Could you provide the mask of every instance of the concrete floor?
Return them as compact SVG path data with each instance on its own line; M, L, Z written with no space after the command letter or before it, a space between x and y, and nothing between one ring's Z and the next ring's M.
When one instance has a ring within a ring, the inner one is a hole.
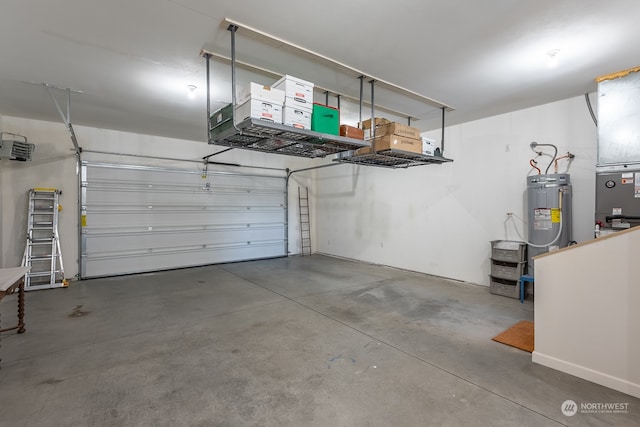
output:
M69 288L27 293L27 333L2 335L0 382L0 426L58 426L427 426L454 425L471 426L640 425L640 400L532 363L530 354L492 341L492 337L519 321L533 319L533 304L490 294L486 288L383 267L315 255L212 266L148 274L73 282ZM561 403L569 399L579 402L628 402L628 414L580 414L568 418L561 413ZM14 320L15 296L1 301L3 326Z

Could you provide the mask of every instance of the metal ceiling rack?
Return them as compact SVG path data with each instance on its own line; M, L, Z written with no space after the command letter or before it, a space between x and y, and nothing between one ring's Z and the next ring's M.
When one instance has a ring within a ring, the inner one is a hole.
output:
M405 168L433 164L440 164L454 161L440 156L434 156L416 153L392 148L388 149L377 150L375 146L375 137L376 129L372 122L372 137L371 152L359 154L357 152L339 153L334 161L342 163L349 163L368 166L373 166L389 168ZM370 80L371 92L371 113L372 121L375 116L375 103L374 92L375 80ZM363 82L364 76L360 76L360 97L362 105L363 93ZM443 108L443 130L444 128L444 120L445 108ZM362 118L362 107L361 105L360 116ZM444 133L442 143L444 144Z
M216 136L212 143L218 145L288 155L312 158L323 157L329 155L348 151L370 146L368 142L360 140L295 128L281 124L267 122L263 120L250 118L222 132Z
M207 127L209 144L225 146L229 148L213 155L235 148L310 158L322 158L328 155L339 155L333 160L340 163L348 163L389 168L405 168L415 166L451 162L453 160L438 156L432 156L393 149L375 150L375 126L372 130L372 142L323 133L250 118L240 123L235 123L236 91L236 74L235 35L238 28L238 24L230 23L227 29L231 34L232 101L232 118L230 127L212 136L211 130L210 85L210 65L211 53L203 51L202 55L206 60L207 86ZM375 80L371 79L371 117L375 118L374 87ZM363 88L364 76L360 76L360 122L362 122ZM372 148L370 153L362 153L361 148ZM445 105L442 109L444 127L444 115L447 107ZM444 145L444 132L442 144Z
M361 140L326 134L317 132L251 118L239 123L235 123L236 86L235 34L238 28L236 25L229 25L228 29L231 33L231 49L233 121L232 126L213 137L209 136L208 140L210 144L220 145L232 148L238 148L287 155L312 158L320 157L370 146L368 142ZM207 118L208 128L210 131L210 95L209 66L211 54L203 53L207 63Z
M451 159L435 156L424 155L396 149L391 149L372 153L357 155L350 153L341 153L333 160L342 163L349 163L367 166L373 166L389 168L405 168L433 164L440 164L454 161Z

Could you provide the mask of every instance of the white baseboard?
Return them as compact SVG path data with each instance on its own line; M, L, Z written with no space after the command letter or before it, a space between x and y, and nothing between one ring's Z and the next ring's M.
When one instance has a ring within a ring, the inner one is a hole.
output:
M598 371L563 360L534 351L532 354L532 361L541 365L555 369L569 374L610 388L635 397L640 399L640 384L633 383L627 380L609 375L603 372Z

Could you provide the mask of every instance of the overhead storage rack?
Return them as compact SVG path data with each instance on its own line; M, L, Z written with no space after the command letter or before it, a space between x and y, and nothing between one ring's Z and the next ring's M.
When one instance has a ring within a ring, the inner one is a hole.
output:
M414 166L419 166L433 164L440 164L453 161L453 160L438 156L423 155L401 150L392 149L359 155L351 153L341 153L333 160L342 163L349 163L367 166L374 166L390 168L406 168Z
M225 19L224 23L228 23L228 29L231 33L232 102L232 119L229 127L214 134L211 131L210 80L209 62L213 54L204 50L200 53L206 59L207 95L207 128L209 132L208 144L224 146L229 148L213 155L235 148L278 154L310 158L323 158L329 155L338 155L333 159L336 164L343 163L390 168L406 168L416 166L447 163L454 160L439 156L432 156L395 149L375 150L375 143L365 140L350 138L303 129L253 118L249 118L239 123L235 123L236 88L235 34L239 27L238 23ZM446 110L452 108L404 88L382 81L386 85L436 104L440 106L442 113L442 128L444 145L444 120ZM304 53L310 53L352 72L359 71L305 49ZM378 80L371 78L371 118L375 117L374 83ZM360 75L360 121L362 121L363 87L364 75ZM252 28L250 30L263 36L272 37ZM370 148L369 152L360 149ZM375 128L372 135L375 139Z
M287 155L315 158L371 146L366 141L321 133L309 130L299 129L281 124L271 123L263 120L250 118L216 135L212 143L218 145Z

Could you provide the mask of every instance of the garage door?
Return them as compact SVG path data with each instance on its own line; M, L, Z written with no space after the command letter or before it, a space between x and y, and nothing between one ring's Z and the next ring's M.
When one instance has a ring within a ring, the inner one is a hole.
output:
M273 172L278 175L259 175L231 172L176 169L130 165L83 162L81 170L81 206L82 216L80 277L84 278L135 273L235 261L286 256L286 180L283 172Z

